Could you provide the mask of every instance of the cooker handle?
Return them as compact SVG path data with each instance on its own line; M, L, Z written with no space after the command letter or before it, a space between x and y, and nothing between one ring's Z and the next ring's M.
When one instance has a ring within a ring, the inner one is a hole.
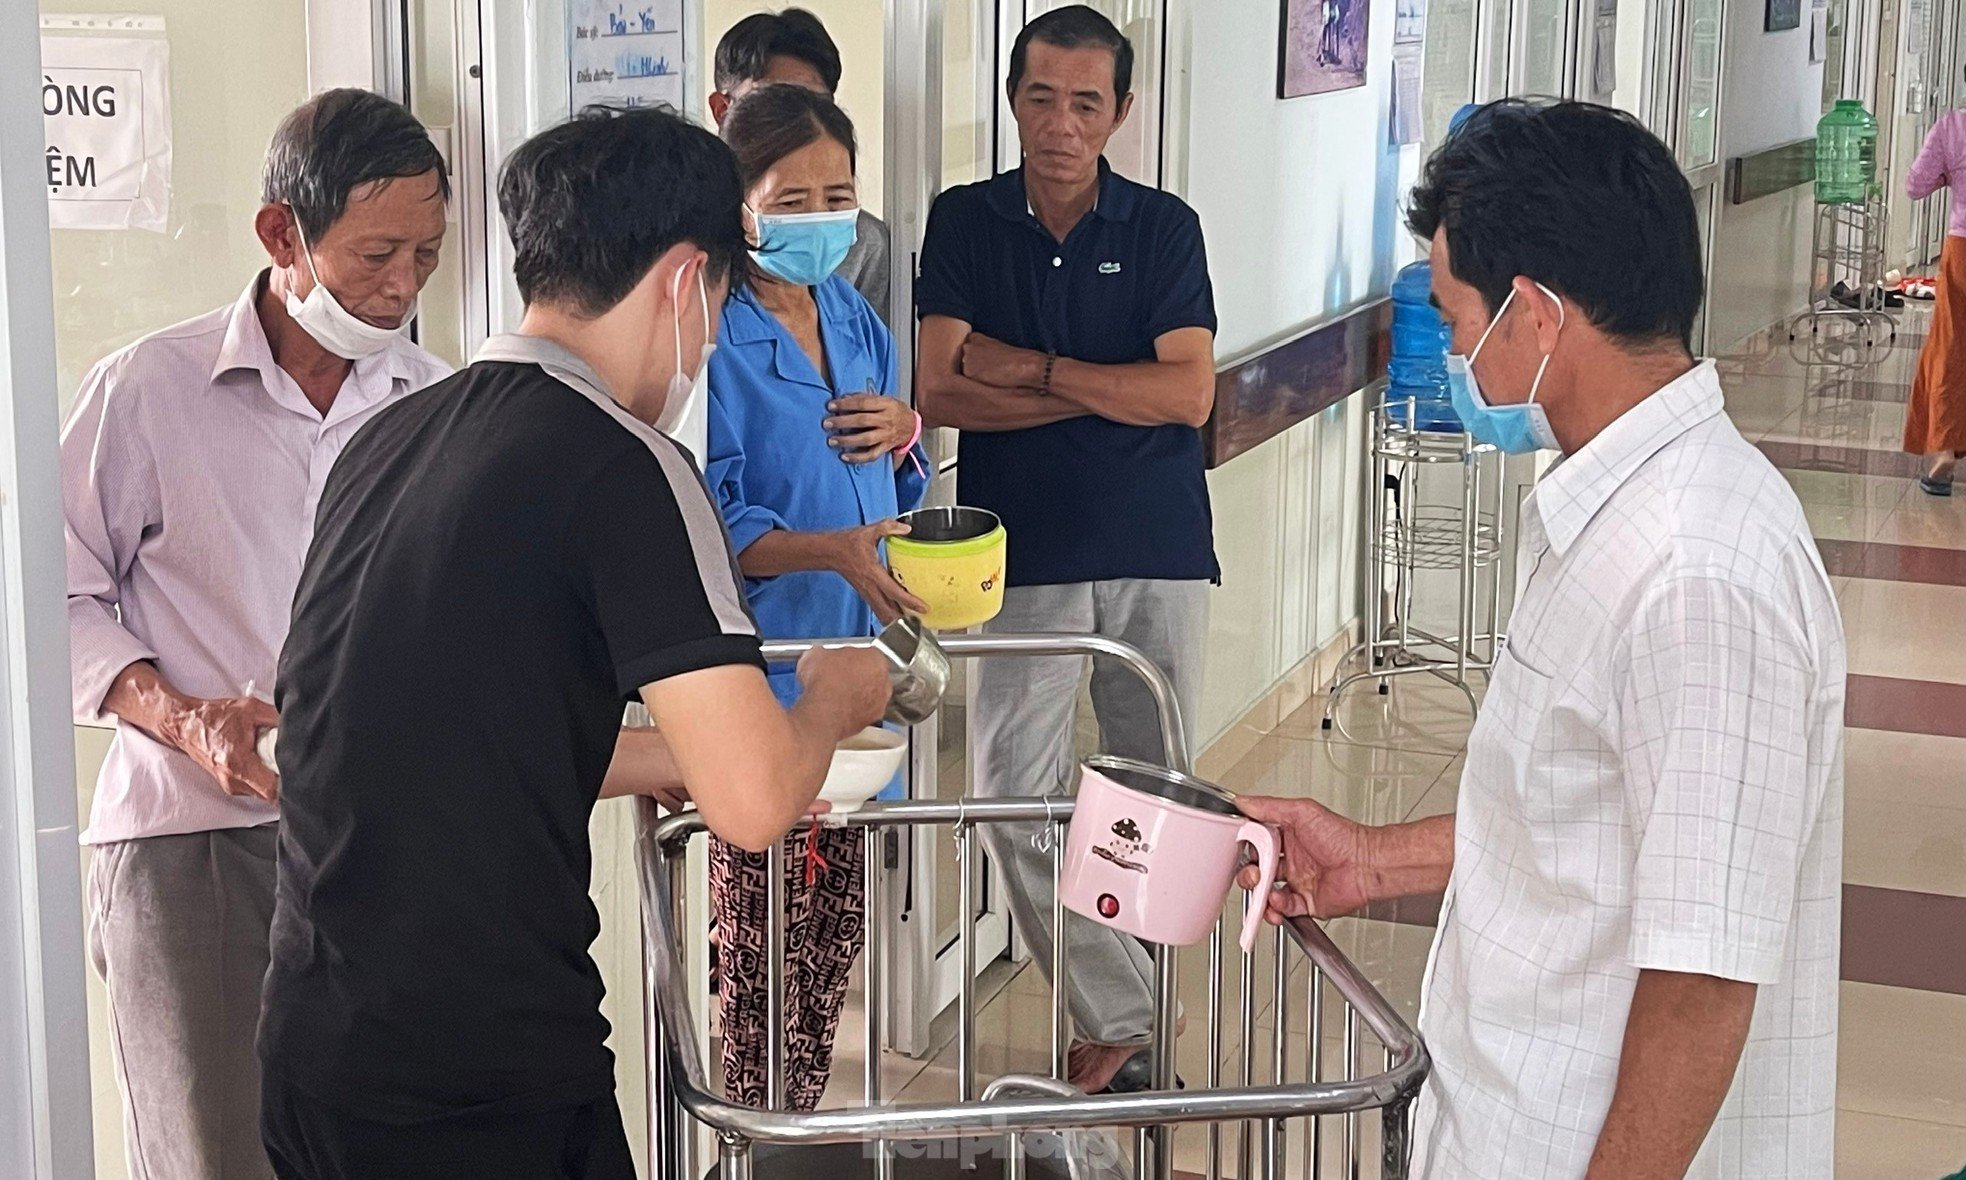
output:
M1250 845L1255 852L1261 878L1246 899L1246 910L1240 938L1241 951L1245 954L1251 953L1260 929L1277 873L1279 857L1277 833L1270 826L1251 820L1244 823L1238 833L1238 838Z

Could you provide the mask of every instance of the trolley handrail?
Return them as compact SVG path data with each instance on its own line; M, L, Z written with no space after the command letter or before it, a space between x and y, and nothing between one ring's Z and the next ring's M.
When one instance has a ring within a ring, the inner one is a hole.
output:
M1294 919L1284 929L1313 964L1313 992L1328 977L1353 1012L1344 1027L1348 1074L1352 1072L1358 1019L1371 1027L1385 1051L1386 1070L1373 1076L1325 1081L1315 1064L1304 1084L1282 1082L1284 936L1276 936L1277 1060L1273 1085L1254 1086L1246 1062L1242 1087L1216 1088L1216 1062L1209 1061L1207 1089L1179 1090L1173 1066L1178 1017L1176 947L1153 946L1155 1009L1152 1022L1151 1090L1137 1093L900 1104L879 1101L876 939L867 940L869 1105L807 1112L755 1108L730 1101L713 1089L692 1017L677 903L683 856L691 838L708 830L696 811L663 818L651 799L638 799L636 853L640 880L652 1099L718 1132L725 1177L749 1177L751 1144L814 1145L843 1142L943 1139L1125 1126L1136 1128L1136 1175L1171 1176L1173 1124L1240 1121L1275 1129L1286 1120L1343 1113L1348 1159L1358 1112L1378 1108L1386 1121L1383 1156L1400 1176L1406 1163L1404 1111L1427 1073L1430 1061L1418 1036L1312 920ZM1062 633L948 635L937 639L950 658L1088 656L1114 659L1142 679L1159 713L1165 764L1178 772L1192 769L1181 713L1170 678L1136 647L1104 636ZM822 824L859 829L871 851L879 828L953 824L966 864L978 824L1043 822L1055 836L1072 814L1075 799L1040 796L870 803L850 814L821 817ZM1062 870L1062 846L1053 846L1053 1070L1062 1070L1066 966L1057 876ZM971 1092L973 908L967 904L971 874L965 870L959 1081ZM814 648L871 646L872 639L769 641L761 646L767 660L793 661ZM782 928L775 919L768 933L772 993L780 986ZM781 846L772 846L767 867L768 909L777 912ZM769 1106L777 1107L779 1044L772 1032ZM869 851L869 933L874 931L876 858ZM1321 997L1312 1008L1311 1040L1321 1053ZM1244 1037L1252 1038L1245 951ZM1266 1175L1274 1175L1275 1138L1265 1146ZM1209 1175L1217 1176L1216 1141L1211 1128ZM1221 927L1218 921L1210 971L1218 970ZM663 1137L683 1133L676 1120L663 1119ZM1208 1001L1213 1024L1219 1006L1213 983Z
M949 1103L901 1104L807 1112L770 1111L733 1103L711 1089L701 1046L694 1035L669 865L691 837L708 829L695 811L653 820L655 804L643 798L637 844L646 871L642 873L644 932L649 949L657 1007L663 1023L668 1082L691 1115L717 1132L761 1143L816 1144L886 1139L934 1139L1020 1132L1338 1114L1386 1105L1418 1088L1429 1062L1420 1038L1314 922L1300 917L1286 924L1291 938L1329 978L1340 995L1357 1010L1391 1056L1392 1066L1382 1073L1354 1080L1187 1091L1089 1095L1071 1099L1025 1098ZM1068 818L1074 800L1034 798L874 803L827 822L857 827L943 822L1024 822Z
M985 655L1028 656L1102 656L1120 661L1143 680L1155 702L1160 717L1166 767L1188 773L1192 769L1185 729L1171 681L1164 672L1133 645L1100 635L1052 633L939 634L936 638L946 655L956 658L973 658ZM873 638L829 640L768 640L761 645L766 661L792 662L813 648L872 647Z

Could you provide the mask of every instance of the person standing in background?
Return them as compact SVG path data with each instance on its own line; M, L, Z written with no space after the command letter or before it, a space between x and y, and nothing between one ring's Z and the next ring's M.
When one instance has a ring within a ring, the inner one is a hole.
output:
M1023 167L938 197L929 218L916 296L920 316L916 402L929 425L960 428L959 501L997 513L1009 534L1005 605L989 630L1091 632L1123 640L1143 650L1172 680L1184 718L1197 715L1210 583L1219 579L1199 428L1212 412L1216 318L1199 219L1180 199L1113 174L1101 153L1131 108L1132 45L1103 15L1078 4L1048 12L1023 27L1010 54L1007 87L1023 150ZM1074 716L1083 658L981 661L974 670L979 792L1000 797L1066 789L1072 778ZM1153 963L1143 944L1102 925L1069 923L1072 1017L1082 1038L1071 1046L1071 1082L1088 1091L1143 1089L1149 1082ZM1147 690L1122 667L1093 661L1091 692L1105 751L1159 763L1165 758L1157 712ZM986 837L1007 878L1016 924L1037 946L1050 938L1051 864L1017 826L990 825Z
M271 261L233 304L146 338L95 365L63 430L61 448L75 715L79 724L116 723L83 842L93 846L88 882L89 952L107 986L131 1175L160 1180L270 1176L255 1122L260 1082L254 1042L273 902L279 782L255 750L260 732L279 723L269 699L294 593L327 474L351 436L381 408L447 375L450 369L408 339L419 292L439 261L449 187L443 161L422 126L400 105L365 90L320 93L282 120L267 153L255 230Z
M818 91L836 100L842 74L842 59L835 43L817 17L804 9L790 8L778 13L758 13L740 20L719 40L714 59L714 89L708 100L713 118L721 128L732 105L759 86L783 83ZM855 238L837 272L869 302L884 324L891 325L890 231L883 221L863 207L859 211Z
M1929 495L1951 496L1957 459L1966 456L1966 201L1953 200L1946 239L1942 248L1936 298L1927 338L1908 400L1903 450L1923 458L1919 487ZM1912 200L1924 199L1966 177L1966 110L1945 112L1931 130L1907 174L1907 193Z
M879 625L926 608L887 571L882 539L908 530L893 518L921 502L929 473L917 416L898 397L893 337L864 299L835 271L857 209L855 132L849 119L823 92L775 84L754 90L732 108L721 129L737 160L751 242L749 273L725 301L710 370L709 442L704 476L722 512L759 632L768 639L816 639L873 635ZM859 828L814 826L788 840L784 859L787 926L784 1093L789 1110L811 1110L820 1102L830 1073L833 1041L852 966L864 938L863 835ZM759 965L766 954L768 858L712 837L710 885L718 933L718 992L725 1091L733 1101L767 1106L769 995ZM790 667L767 673L775 697L789 709L803 692ZM894 798L899 779L880 797Z

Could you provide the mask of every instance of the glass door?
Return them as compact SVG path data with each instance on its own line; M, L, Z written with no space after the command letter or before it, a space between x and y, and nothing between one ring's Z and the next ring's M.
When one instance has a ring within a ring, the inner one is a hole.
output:
M1692 173L1718 165L1718 125L1724 13L1723 0L1684 0L1685 34L1682 42L1684 55L1679 152L1682 166Z
M1712 229L1722 192L1723 170L1719 156L1720 70L1724 39L1724 0L1658 0L1646 21L1653 48L1644 56L1652 90L1643 103L1643 117L1674 151L1692 190L1698 224L1703 273L1712 276ZM1696 356L1707 350L1705 310L1694 325L1692 348Z
M1575 35L1582 18L1577 0L1515 0L1512 15L1509 94L1527 96L1571 97L1576 94L1578 55Z
M1702 269L1711 290L1713 225L1722 187L1718 140L1720 80L1725 15L1722 0L1686 0L1686 62L1684 73L1683 139L1679 145L1679 157L1691 183L1699 226ZM1696 355L1707 351L1707 316L1704 308L1694 327L1692 347Z
M1587 0L1589 34L1583 49L1590 66L1585 86L1593 101L1629 112L1660 137L1671 140L1673 45L1677 24L1674 0Z
M1926 135L1953 105L1960 85L1954 53L1955 27L1960 19L1958 5L1942 1L1935 5L1927 84L1927 112L1923 121ZM1912 245L1914 265L1922 265L1936 259L1944 236L1949 203L1944 193L1924 201L1920 227Z
M57 216L50 232L55 400L65 418L85 373L107 354L171 325L233 303L270 261L254 230L266 149L279 121L317 89L348 83L389 89L365 43L354 55L309 34L310 21L325 20L342 30L370 26L371 4L299 0L149 0L139 5L106 5L88 0L40 0L38 25L45 68L57 79L156 72L157 90L141 83L123 93L129 109L160 117L177 130L179 144L163 167L166 180L160 201L122 223ZM78 1009L86 1010L87 1086L80 1095L51 1095L63 1123L51 1130L65 1153L74 1127L71 1101L89 1101L95 1177L120 1180L127 1175L125 1135L105 986L92 966L83 968ZM85 825L113 729L74 728L76 814ZM424 295L422 325L454 318L455 302L436 278ZM79 854L81 871L43 880L42 887L86 881L92 848L76 849L71 834L67 847ZM25 689L16 681L17 707L24 707ZM141 14L101 15L123 7Z
M1903 189L1910 168L1950 89L1939 72L1942 63L1942 14L1935 0L1900 0L1896 23L1895 79L1889 90L1888 106L1881 103L1886 93L1880 86L1880 180L1887 209L1887 256L1892 266L1917 267L1930 259L1927 250L1932 210L1943 209L1944 201L1912 202ZM1892 10L1888 4L1885 9L1888 20Z
M933 199L946 188L991 175L989 79L994 47L993 8L976 0L888 0L886 7L885 163L888 221L893 240L891 288L901 382L912 390L914 343L913 288L922 237ZM887 910L898 918L889 925L886 957L890 970L886 1026L889 1048L915 1057L930 1054L933 1020L958 997L961 866L955 844L941 830L895 833ZM909 779L912 799L955 800L971 792L969 726L970 681L963 662L955 661L941 710L914 730ZM978 935L976 965L979 972L1003 955L1009 941L1007 920L995 903L987 871L972 865ZM955 504L957 432L943 429L930 432L925 441L936 470L924 503L932 507Z
M1948 28L1944 38L1947 50L1946 61L1938 73L1946 88L1945 98L1939 104L1933 120L1949 111L1966 106L1966 6L1958 0L1950 0L1945 7ZM1938 260L1949 231L1953 189L1947 186L1927 200L1929 222L1926 255L1927 260Z
M1920 142L1946 113L1958 105L1966 88L1962 86L1959 41L1962 12L1957 0L1938 0L1934 14L1927 80L1927 105ZM1938 259L1947 232L1951 199L1950 186L1919 203L1918 222L1911 246L1909 264L1921 268Z
M1421 124L1420 159L1427 159L1445 138L1450 119L1461 106L1476 99L1480 58L1478 52L1487 25L1481 0L1430 0L1426 10L1421 72Z

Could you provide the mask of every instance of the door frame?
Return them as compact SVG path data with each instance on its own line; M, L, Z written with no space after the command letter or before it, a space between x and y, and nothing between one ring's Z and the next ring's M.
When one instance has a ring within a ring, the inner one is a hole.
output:
M944 5L938 0L886 0L884 145L886 213L892 239L890 285L892 308L908 309L904 329L894 332L901 390L912 404L914 359L914 283L928 212L942 189ZM900 916L888 926L885 958L890 967L885 1020L888 1047L916 1058L933 1050L933 1020L959 996L961 965L954 944L946 944L937 921L938 860L931 843L938 833L908 829L896 833L884 912ZM989 866L979 892L986 906L977 919L977 969L1004 955L1011 945L1008 916L996 900L1002 897L1001 875ZM909 782L911 798L933 797L938 793L940 720L937 716L912 731ZM983 77L998 59L998 12L1007 0L975 0L972 45L992 51L972 54L978 72L977 101L994 103L995 85ZM935 456L938 480L953 474L958 464L954 454ZM985 117L978 134L989 135L995 120ZM974 768L966 751L964 768Z
M40 105L29 94L41 74L39 6L15 4L0 10L0 74L16 98L0 104L0 639L6 657L0 663L0 980L0 1174L47 1180L95 1174L78 806L71 721L67 585L59 468L57 386L50 232L46 194L37 177L46 142Z

